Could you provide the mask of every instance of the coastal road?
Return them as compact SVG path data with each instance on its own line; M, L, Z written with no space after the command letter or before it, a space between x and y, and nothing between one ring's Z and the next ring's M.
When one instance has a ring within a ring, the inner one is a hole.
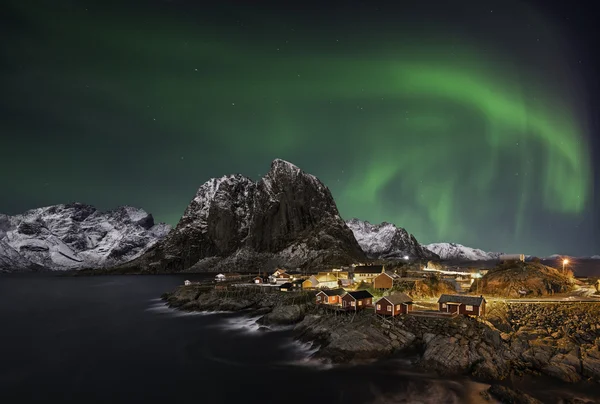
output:
M535 304L556 303L600 303L600 298L588 297L580 297L568 296L566 297L542 298L519 298L513 299L491 298L485 298L489 302L504 302L513 304L514 303L531 303Z

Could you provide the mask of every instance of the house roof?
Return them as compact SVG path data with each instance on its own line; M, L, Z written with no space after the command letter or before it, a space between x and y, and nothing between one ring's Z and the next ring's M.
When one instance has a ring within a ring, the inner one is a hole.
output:
M287 282L282 284L281 283L280 288L292 288L293 286L294 285L290 282Z
M305 282L310 281L312 283L319 283L318 279L313 275L311 276L307 279L302 282Z
M404 303L412 303L413 301L411 297L404 293L394 293L394 294L387 296L385 296L378 300L384 300L384 299L388 301L392 304L394 305Z
M361 290L359 291L355 291L347 292L347 294L357 300L361 299L370 298L374 296L369 292L366 290Z
M456 295L452 295L442 294L439 299L437 303L459 303L468 305L481 306L482 303L485 302L485 298L482 296L474 296Z
M358 266L354 267L354 273L365 273L372 274L384 272L383 271L384 268L383 265L372 265L370 266Z
M345 290L340 288L337 289L323 290L318 293L323 293L328 296L340 296L344 294L345 292Z
M330 282L337 281L338 279L335 275L331 274L327 275L327 274L323 275L317 275L316 278L319 282Z
M386 271L377 276L386 275L393 279L395 279L399 277L396 273L390 271Z

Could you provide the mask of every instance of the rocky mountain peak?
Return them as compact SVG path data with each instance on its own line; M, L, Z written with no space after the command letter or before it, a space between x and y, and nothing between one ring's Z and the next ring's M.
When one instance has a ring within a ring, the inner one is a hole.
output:
M33 269L40 270L58 270L88 268L96 268L120 264L137 257L169 232L170 226L163 224L155 225L153 217L143 210L128 206L123 206L110 211L100 212L93 206L80 203L71 203L32 209L16 216L0 215L0 269L13 271Z
M369 258L378 259L391 259L396 260L408 257L411 259L434 259L438 257L435 254L421 246L413 235L409 234L406 230L393 224L386 222L379 224L373 224L355 218L345 222L352 231L361 248Z
M441 259L446 260L482 261L498 259L497 258L502 254L497 252L488 252L478 249L469 247L456 243L433 243L425 246L425 248L437 254Z
M315 177L306 173L296 166L283 160L275 159L265 176L256 183L241 175L232 175L210 180L201 186L176 228L166 239L144 257L131 264L147 270L179 271L191 268L201 270L207 268L215 270L215 262L227 262L237 270L247 270L264 265L266 261L275 262L290 267L300 267L305 265L330 263L349 264L365 257L352 234L341 218L329 189Z

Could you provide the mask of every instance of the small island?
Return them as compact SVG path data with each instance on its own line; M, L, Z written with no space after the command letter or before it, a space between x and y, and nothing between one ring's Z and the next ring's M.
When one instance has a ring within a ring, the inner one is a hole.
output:
M162 297L171 307L187 311L241 311L260 317L257 321L266 331L272 325L294 325L294 335L299 340L314 343L318 348L314 357L333 363L358 363L387 357L400 352L410 352L419 356L414 365L419 369L451 375L468 375L481 380L496 381L525 374L542 374L571 383L600 383L600 303L591 280L587 285L575 280L571 274L534 262L503 262L482 276L480 271L474 273L470 282L458 273L453 277L432 263L417 269L407 266L392 271L381 265L356 266L312 274L301 274L278 269L268 277L243 277L238 274L219 274L214 283L197 283L189 282ZM464 283L471 285L465 292Z

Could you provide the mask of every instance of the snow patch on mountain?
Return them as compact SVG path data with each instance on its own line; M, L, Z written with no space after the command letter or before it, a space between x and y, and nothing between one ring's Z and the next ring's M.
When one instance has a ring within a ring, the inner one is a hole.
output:
M143 210L127 206L121 207L111 211L101 212L88 205L74 203L65 205L57 205L34 209L15 216L0 215L0 267L4 270L22 270L35 269L62 270L106 267L126 262L139 256L159 240L167 235L171 226L162 223L155 225L153 217Z
M454 260L477 261L493 260L497 259L503 253L491 252L486 252L482 250L469 247L455 243L433 243L431 244L425 245L425 248L435 253L443 260Z
M376 225L357 219L353 219L346 222L346 224L352 231L361 248L369 258L390 259L403 259L407 257L410 259L428 259L437 258L434 253L422 247L415 238L404 229L386 222Z

